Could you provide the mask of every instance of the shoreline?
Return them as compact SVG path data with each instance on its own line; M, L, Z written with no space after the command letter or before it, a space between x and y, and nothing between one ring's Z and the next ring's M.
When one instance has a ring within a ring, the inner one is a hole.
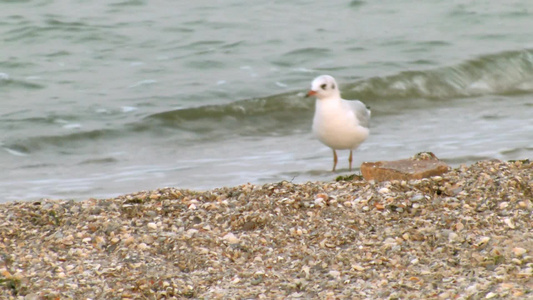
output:
M138 192L109 199L92 199L81 201L49 200L0 203L0 299L88 298L195 298L215 299L256 298L387 299L394 298L519 299L533 296L533 163L527 160L510 162L490 160L456 168L441 176L409 181L369 182L362 180L295 184L288 182L220 188L202 192L170 188Z

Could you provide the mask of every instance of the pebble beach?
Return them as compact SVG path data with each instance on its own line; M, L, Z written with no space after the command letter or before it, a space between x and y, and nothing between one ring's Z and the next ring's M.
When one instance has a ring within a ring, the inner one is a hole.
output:
M341 178L337 181L296 184L286 181L262 185L244 185L201 192L171 188L137 192L111 199L65 200L46 200L0 204L0 299L347 299L533 299L533 163L528 160L505 162L491 159L456 168L442 175L418 180L377 182L354 178Z

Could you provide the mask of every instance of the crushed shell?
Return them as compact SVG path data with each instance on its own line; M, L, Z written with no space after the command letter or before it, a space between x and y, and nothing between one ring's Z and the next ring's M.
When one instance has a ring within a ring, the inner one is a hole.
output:
M43 200L34 202L15 202L0 205L0 299L312 299L533 299L533 164L528 161L505 162L483 161L467 167L462 166L436 178L376 183L362 180L301 184L282 182L258 186L249 184L200 192L170 188L140 192L111 199L76 201Z

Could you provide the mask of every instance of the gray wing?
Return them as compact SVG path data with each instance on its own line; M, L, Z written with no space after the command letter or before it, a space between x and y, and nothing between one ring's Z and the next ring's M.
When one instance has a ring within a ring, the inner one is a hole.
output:
M368 128L369 128L369 124L371 115L371 111L368 109L364 103L358 100L345 100L346 102L352 110L359 121L361 126Z

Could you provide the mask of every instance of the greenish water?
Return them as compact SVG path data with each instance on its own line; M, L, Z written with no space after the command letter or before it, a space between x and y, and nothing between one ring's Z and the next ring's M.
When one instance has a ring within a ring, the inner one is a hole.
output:
M497 3L462 1L331 1L327 3L287 2L204 1L181 3L162 1L71 2L46 0L1 2L0 12L0 202L46 198L87 199L167 186L197 189L288 180L298 182L333 179L330 150L312 138L310 130L314 101L301 97L314 77L329 73L339 81L344 99L360 99L372 108L371 137L354 153L355 165L365 161L405 158L421 151L431 151L452 165L468 164L480 159L519 159L533 157L533 7L530 0ZM347 153L339 152L341 173L347 172Z

